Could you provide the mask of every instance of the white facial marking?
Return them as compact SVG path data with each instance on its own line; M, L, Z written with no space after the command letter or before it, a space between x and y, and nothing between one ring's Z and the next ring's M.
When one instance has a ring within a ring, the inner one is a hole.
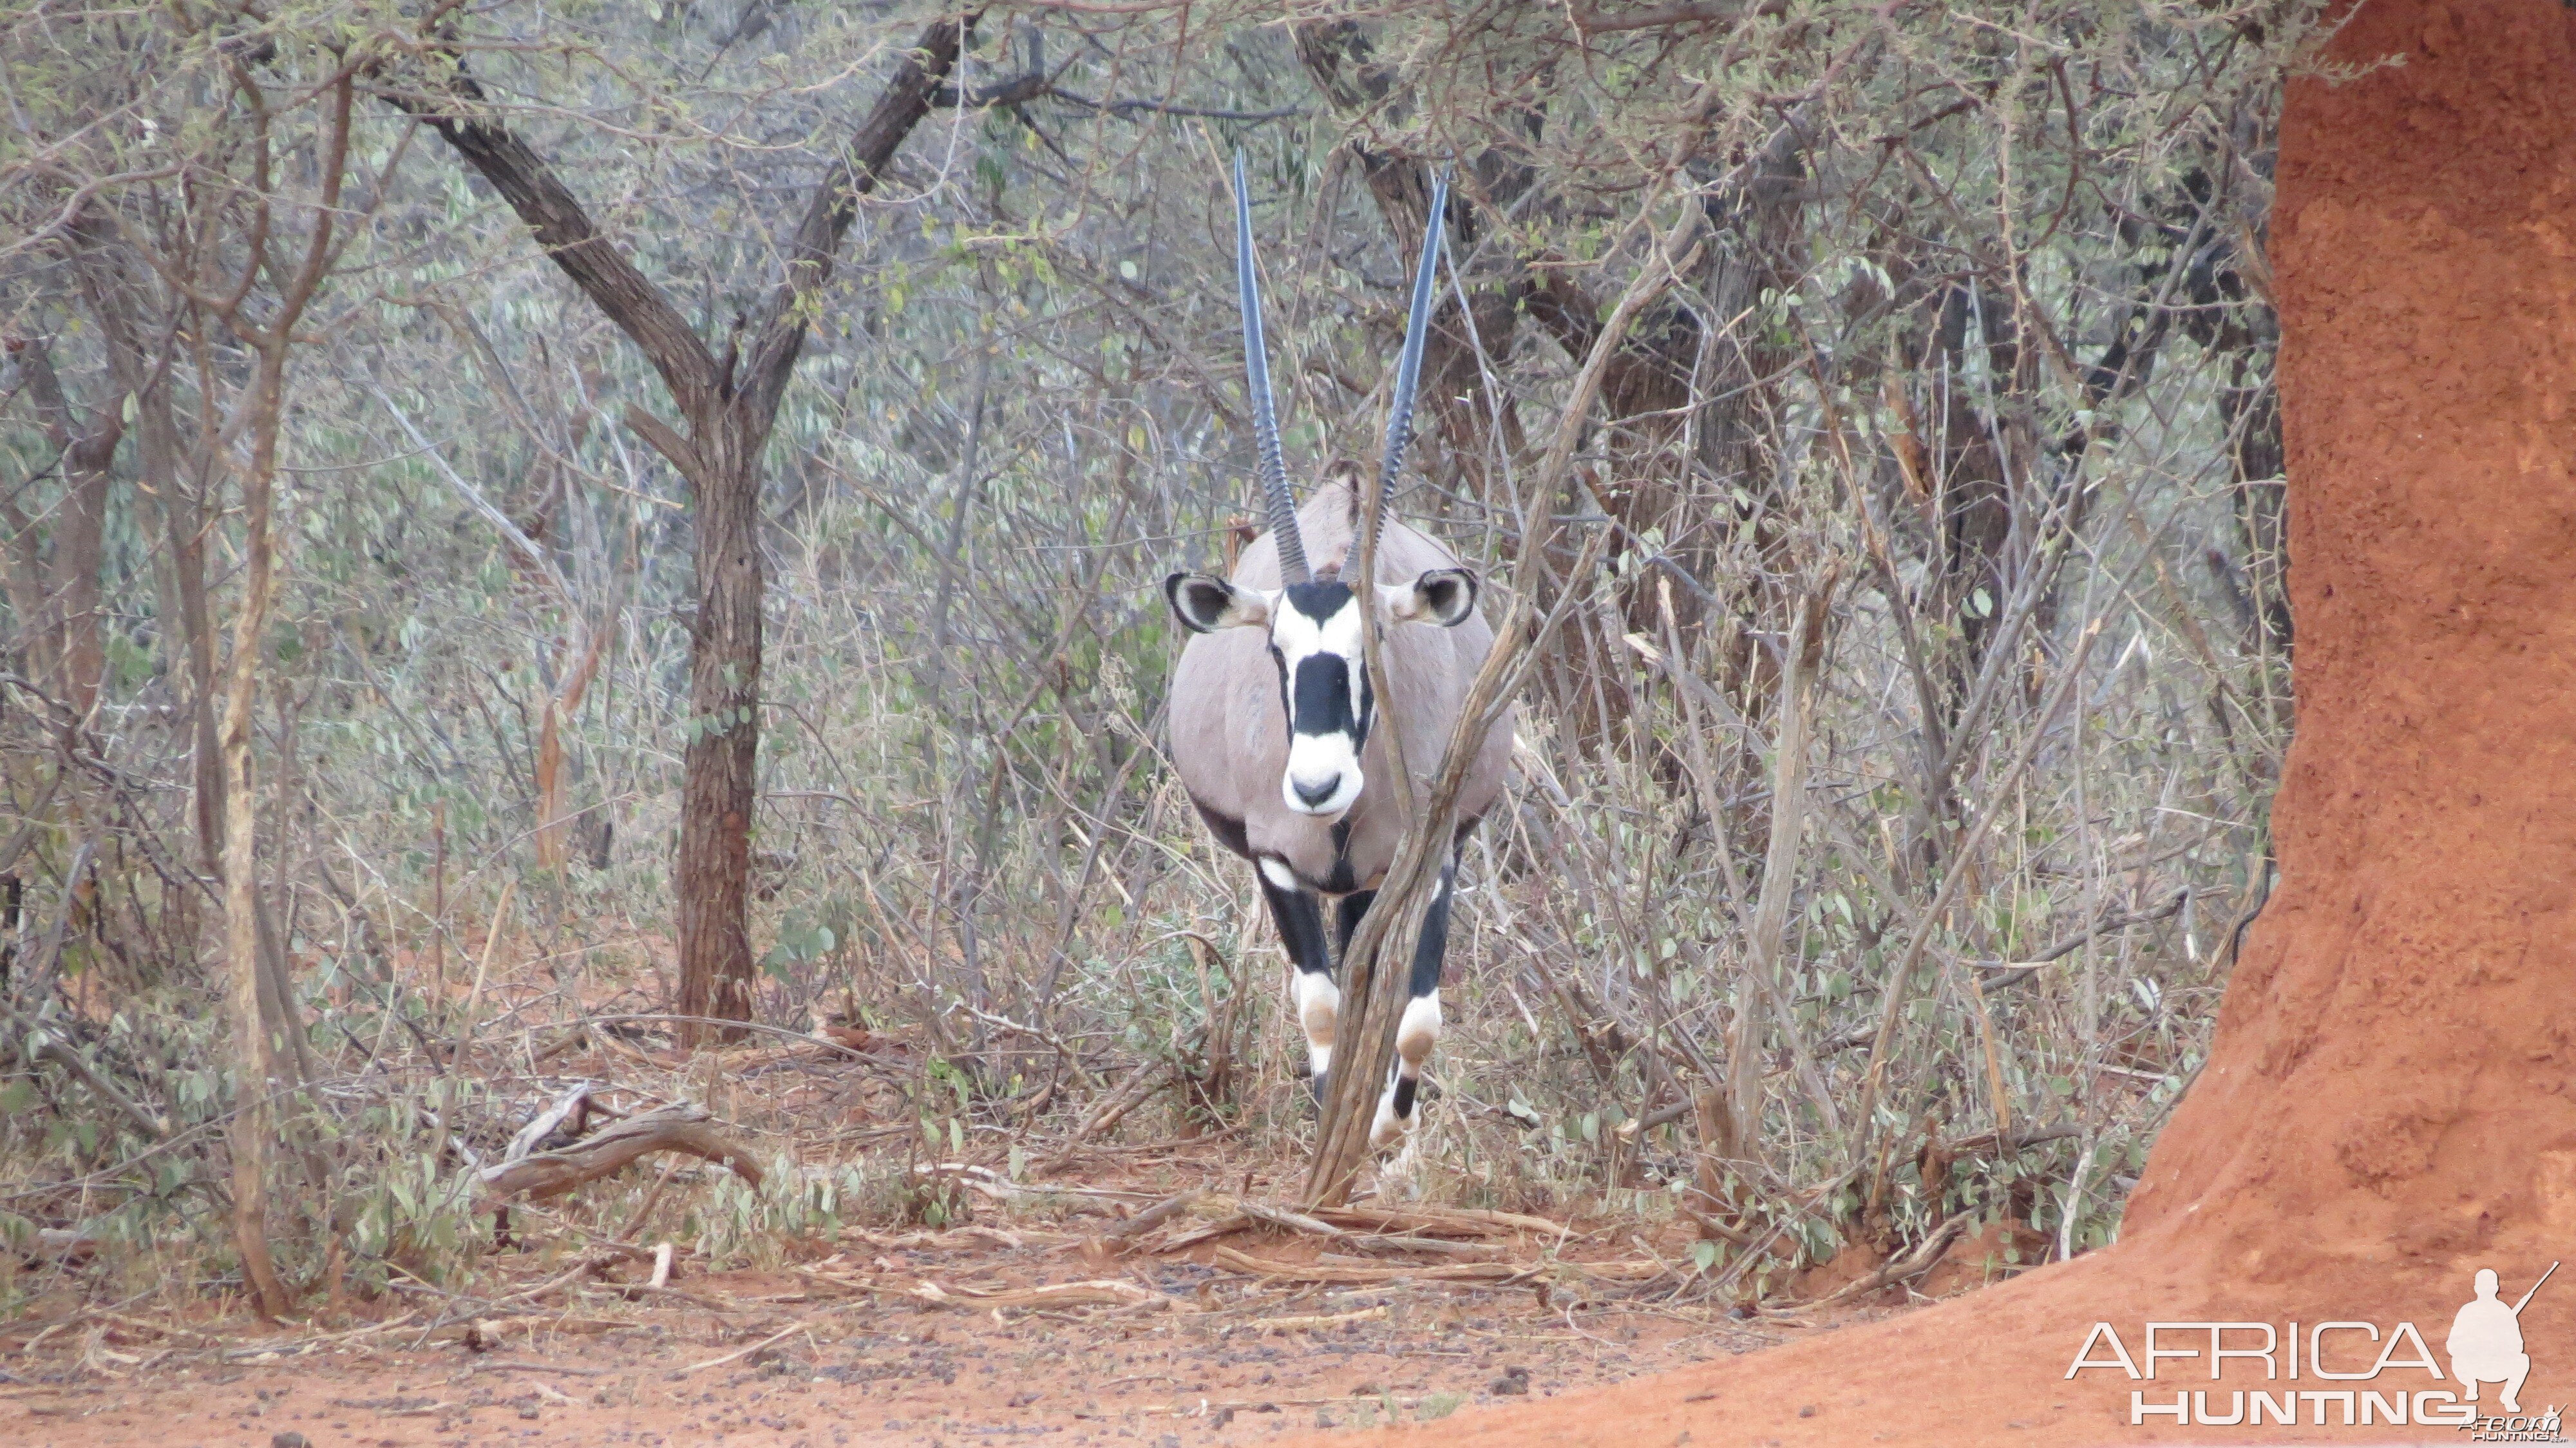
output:
M1436 989L1432 993L1409 1000L1400 1020L1397 1041L1399 1059L1416 1075L1435 1047L1443 1020L1440 998Z
M1352 806L1365 783L1353 737L1348 733L1300 734L1291 729L1287 767L1281 783L1282 800L1292 812L1335 820ZM1283 601L1274 611L1271 639L1293 688L1300 664L1319 654L1332 654L1347 661L1350 718L1359 718L1364 674L1362 613L1353 598L1321 624ZM1309 792L1332 785L1331 793L1312 803L1299 791L1301 783Z
M1360 658L1362 646L1361 615L1355 598L1345 603L1334 615L1320 623L1284 601L1284 592L1275 606L1271 634L1273 643L1279 647L1292 674L1298 661L1317 652L1332 652L1355 662Z
M1282 779L1282 799L1289 810L1333 821L1350 808L1365 784L1364 774L1349 734L1336 733L1324 735L1291 734L1287 767ZM1309 804L1299 788L1318 789L1331 782L1334 790L1317 803Z
M1292 870L1281 860L1275 857L1263 856L1258 859L1258 867L1265 878L1273 885L1284 890L1296 890L1300 888L1300 883Z
M1326 1075L1329 1069L1341 995L1336 983L1324 972L1297 971L1291 987L1292 1001L1308 1043L1312 1072L1318 1077Z

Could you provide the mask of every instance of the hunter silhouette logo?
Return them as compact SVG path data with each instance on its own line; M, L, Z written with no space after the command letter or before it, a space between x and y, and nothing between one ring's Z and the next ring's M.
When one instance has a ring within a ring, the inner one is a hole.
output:
M2498 1296L2499 1278L2494 1270L2481 1268L2474 1276L2474 1299L2461 1307L2455 1316L2445 1345L2456 1378L2462 1383L2468 1403L2479 1402L2481 1383L2501 1383L2500 1405L2508 1414L2521 1411L2517 1396L2530 1370L2531 1361L2524 1348L2518 1315L2560 1264L2555 1263L2509 1308Z
M2072 1380L2089 1371L2107 1371L2160 1387L2131 1389L2128 1420L2133 1427L2161 1418L2177 1425L2351 1427L2422 1425L2464 1429L2472 1442L2565 1442L2558 1406L2526 1414L2519 1399L2532 1368L2520 1315L2561 1264L2554 1262L2516 1300L2501 1298L2499 1272L2481 1267L2472 1277L2473 1296L2453 1317L2440 1359L2413 1322L2330 1321L2280 1324L2249 1321L2153 1321L2127 1340L2113 1323L2096 1322L2065 1373ZM2496 1387L2491 1409L2480 1397L2488 1384ZM2165 1392L2197 1378L2209 1386Z

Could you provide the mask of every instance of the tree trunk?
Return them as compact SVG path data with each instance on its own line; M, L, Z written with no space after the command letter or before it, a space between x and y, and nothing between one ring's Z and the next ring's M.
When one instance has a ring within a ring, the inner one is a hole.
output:
M5 558L0 558L0 587L4 587L15 627L13 642L19 670L30 679L43 679L51 666L42 623L46 614L44 573L38 537L32 522L9 495L0 495L0 550L5 550Z
M752 823L756 806L764 573L758 542L759 446L734 419L720 419L697 434L703 473L694 479L697 607L691 630L691 710L682 803L677 884L681 977L678 1010L684 1016L749 1019L755 964L746 928ZM684 1022L683 1035L695 1041L701 1028Z
M974 17L930 23L836 161L809 195L805 211L783 249L781 272L744 327L750 340L719 363L673 302L608 239L545 160L487 111L485 95L456 56L453 69L424 94L385 93L394 104L425 120L510 203L557 266L648 357L690 430L686 436L644 409L629 405L625 421L689 480L695 497L697 607L692 626L691 687L676 886L681 1015L748 1020L754 964L748 934L750 839L756 803L764 575L758 540L762 451L860 198L870 192L956 62ZM682 1039L694 1044L703 1028L686 1021Z
M208 591L205 540L213 521L198 492L179 488L164 496L163 505L176 595L181 606L182 652L186 675L186 721L191 740L192 803L202 868L218 873L227 809L214 706L216 691L215 629Z
M222 768L227 796L239 806L228 810L222 837L228 998L235 1062L235 1112L229 1132L235 1237L248 1287L263 1316L283 1316L289 1302L267 1246L267 1169L274 1117L269 1102L278 1073L264 960L253 784L252 738L260 656L274 589L274 564L271 535L276 422L283 372L283 343L259 361L251 457L242 473L245 564L243 596L236 616L220 738Z
M557 680L544 701L535 770L539 804L537 851L541 867L560 872L570 864L569 835L572 812L569 806L562 733L579 709L616 626L616 605L612 605L607 617L585 624L580 655L572 660L568 674Z
M67 490L54 562L54 595L61 624L60 685L76 719L86 728L95 710L105 677L100 574L103 561L103 535L113 477L111 465L123 429L115 407L100 408L93 430L64 456Z
M80 276L85 301L100 326L117 389L132 401L137 437L138 492L148 499L145 517L157 516L164 544L159 556L162 648L176 688L189 755L198 869L219 875L223 833L222 778L216 735L214 629L207 597L204 539L210 522L174 413L171 372L180 343L175 335L165 334L157 356L142 340L153 333L151 298L126 243L104 225L86 218L75 230L82 240ZM172 903L184 916L194 908L194 900L183 895Z
M96 704L105 669L99 596L103 535L114 456L125 428L120 406L95 408L86 427L62 389L45 342L33 340L9 343L37 414L58 452L65 493L54 520L50 566L41 576L42 597L33 615L21 614L21 628L27 635L31 677L69 704L74 721L85 726ZM20 539L22 568L32 572L34 538L14 516L9 524ZM12 607L22 606L29 580L18 581Z

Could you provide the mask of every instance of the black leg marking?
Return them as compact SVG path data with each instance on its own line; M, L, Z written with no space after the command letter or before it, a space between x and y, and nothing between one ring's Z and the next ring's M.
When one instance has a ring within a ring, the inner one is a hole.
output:
M1400 1140L1413 1129L1422 1065L1435 1045L1439 1027L1438 991L1447 941L1457 862L1455 853L1443 868L1435 897L1427 910L1408 979L1408 1002L1400 1028L1397 1057L1391 1064L1390 1077L1372 1132L1373 1144L1383 1147Z
M1350 943L1359 925L1375 899L1376 891L1353 892L1342 897L1337 908L1338 936L1336 954L1337 960L1346 960Z
M1332 966L1318 897L1302 890L1284 889L1270 880L1265 872L1261 878L1262 887L1284 947L1300 972L1323 972L1329 979Z
M1211 831L1231 852L1248 859L1252 855L1245 821L1218 812L1199 802L1193 797L1193 804Z
M1437 893L1426 914L1412 965L1408 988L1408 999L1418 999L1436 992L1440 984L1451 915L1456 861L1454 857L1443 869Z
M1310 1089L1319 1105L1324 1098L1329 1077L1330 1051L1330 1021L1337 1018L1339 996L1319 897L1308 891L1283 887L1271 879L1266 868L1257 872L1276 927L1297 971L1291 994L1292 1009L1309 1044Z

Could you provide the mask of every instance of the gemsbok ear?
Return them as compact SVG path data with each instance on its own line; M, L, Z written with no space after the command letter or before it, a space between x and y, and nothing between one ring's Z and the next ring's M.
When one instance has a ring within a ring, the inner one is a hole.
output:
M1452 628L1473 615L1478 589L1477 575L1467 569L1435 569L1421 574L1410 590L1397 596L1390 611L1398 622L1428 622Z
M1224 580L1205 573L1175 572L1165 579L1164 590L1174 617L1195 633L1210 633L1223 628L1267 625L1269 621L1269 602L1260 594L1235 588Z

